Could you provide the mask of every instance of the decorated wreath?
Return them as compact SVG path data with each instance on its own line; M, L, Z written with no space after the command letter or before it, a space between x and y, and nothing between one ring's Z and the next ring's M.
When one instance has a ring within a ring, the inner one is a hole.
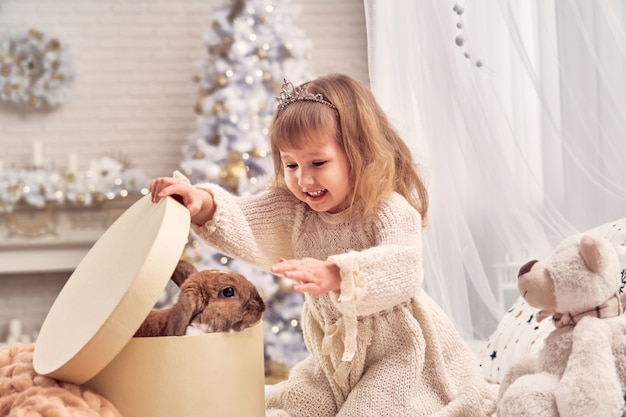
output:
M67 100L74 84L75 75L73 58L69 47L56 37L49 36L38 30L32 29L13 32L0 39L0 101L5 102L29 109L34 109L58 106Z

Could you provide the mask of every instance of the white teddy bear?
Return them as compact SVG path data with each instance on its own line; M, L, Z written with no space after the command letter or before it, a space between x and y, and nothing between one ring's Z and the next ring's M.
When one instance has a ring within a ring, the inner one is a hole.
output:
M541 310L537 315L537 321L551 316L556 329L548 335L538 355L525 357L512 364L500 386L497 415L501 417L617 417L622 415L626 382L626 318L623 314L622 299L617 291L621 278L619 262L614 246L604 238L589 234L571 236L562 241L547 262L530 261L519 270L518 289L528 304Z

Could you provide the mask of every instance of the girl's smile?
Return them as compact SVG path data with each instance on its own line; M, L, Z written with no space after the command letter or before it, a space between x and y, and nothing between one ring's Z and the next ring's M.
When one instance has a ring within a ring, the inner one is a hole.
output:
M308 194L312 197L320 197L324 192L325 194L326 190L319 190L321 191L314 192L310 192L306 193Z

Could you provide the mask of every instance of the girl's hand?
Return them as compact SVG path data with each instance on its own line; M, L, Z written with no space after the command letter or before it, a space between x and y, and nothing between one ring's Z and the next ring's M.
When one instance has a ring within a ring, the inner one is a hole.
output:
M293 291L306 292L315 295L323 294L340 289L341 279L339 267L335 263L309 258L293 259L288 260L282 259L271 268L273 273L280 274L289 279L301 282L293 285Z
M169 177L161 177L152 180L149 187L151 193L152 201L156 203L161 199L171 195L189 210L191 216L191 220L194 224L201 225L212 219L215 212L215 205L213 197L210 193L192 186L186 179Z

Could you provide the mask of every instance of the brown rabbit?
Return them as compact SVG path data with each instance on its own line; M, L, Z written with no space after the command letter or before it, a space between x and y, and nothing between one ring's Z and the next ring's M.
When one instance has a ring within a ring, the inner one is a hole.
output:
M238 331L251 326L259 321L265 309L265 305L255 286L243 276L233 272L217 270L208 270L198 271L193 265L186 261L180 260L171 278L180 288L180 293L177 301L173 306L160 310L152 310L135 334L135 337L178 336L186 334L188 326L191 326L189 333L199 333L220 332L233 330Z

